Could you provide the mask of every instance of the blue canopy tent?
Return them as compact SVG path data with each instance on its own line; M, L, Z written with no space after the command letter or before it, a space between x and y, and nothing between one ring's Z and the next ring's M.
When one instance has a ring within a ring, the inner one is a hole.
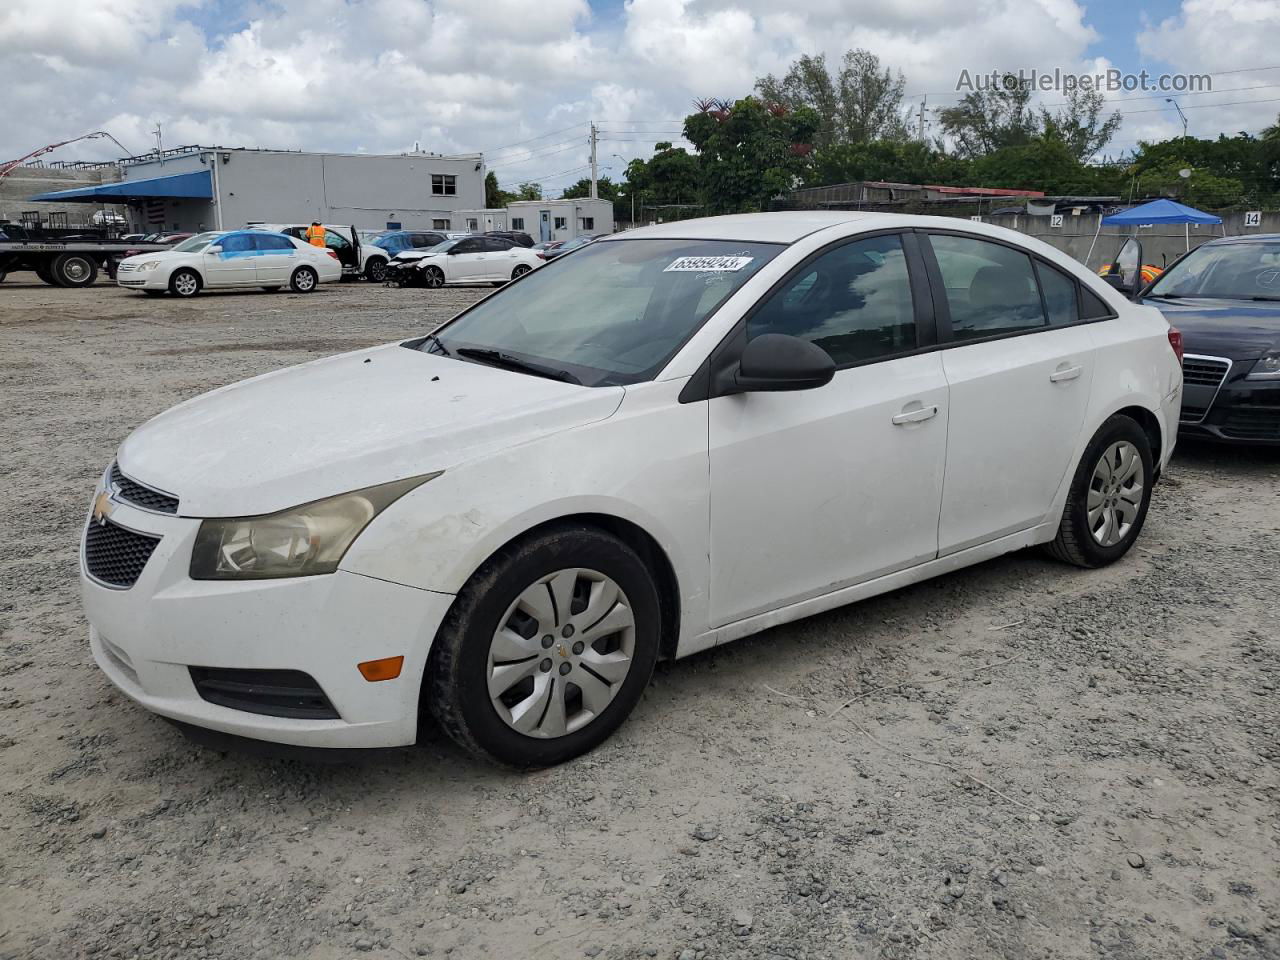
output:
M1102 226L1137 226L1160 224L1183 224L1186 237L1186 246L1189 251L1189 224L1222 224L1222 219L1212 214L1206 213L1166 198L1162 198L1101 218L1085 262L1087 266Z

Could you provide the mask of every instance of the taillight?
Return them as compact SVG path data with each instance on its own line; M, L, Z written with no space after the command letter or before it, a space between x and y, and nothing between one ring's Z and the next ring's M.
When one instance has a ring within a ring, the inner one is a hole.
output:
M1183 335L1176 327L1170 326L1168 333L1168 340L1180 364L1183 360L1184 352Z
M339 258L335 251L331 249L327 249L326 252L329 256L336 260Z

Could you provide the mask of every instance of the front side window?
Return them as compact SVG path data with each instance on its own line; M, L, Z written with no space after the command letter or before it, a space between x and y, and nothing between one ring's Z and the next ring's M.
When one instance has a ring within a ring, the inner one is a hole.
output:
M864 362L913 350L918 346L909 274L900 236L888 235L847 243L825 253L803 267L762 305L747 321L748 340L769 333L784 334L808 340L826 350L839 365Z
M456 178L454 175L432 174L431 178L433 195L453 196L456 195Z
M254 236L246 233L234 234L223 237L220 244L224 253L244 252L254 250Z
M950 312L953 336L958 340L972 339L1040 328L1047 325L1030 257L1023 252L995 243L970 237L932 234L929 238L940 271Z
M1194 250L1157 279L1146 295L1182 298L1260 299L1265 300L1280 299L1280 243L1272 241L1258 241L1205 245Z
M351 247L350 242L344 237L332 230L326 230L324 239L326 247L337 250L341 250Z
M427 340L418 348L467 360L467 351L497 351L552 371L563 371L590 387L649 381L724 300L785 248L777 244L728 241L655 239L597 242L564 259L551 262L526 276L517 288L492 294L438 332L439 342Z

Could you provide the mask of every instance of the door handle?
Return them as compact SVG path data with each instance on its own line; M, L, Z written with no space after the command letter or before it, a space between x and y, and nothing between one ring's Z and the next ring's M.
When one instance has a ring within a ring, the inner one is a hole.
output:
M1062 382L1076 379L1083 373L1083 365L1075 365L1075 366L1059 368L1052 373L1049 378L1051 382Z
M903 411L891 418L891 422L895 425L903 425L925 421L937 415L939 409L936 404Z

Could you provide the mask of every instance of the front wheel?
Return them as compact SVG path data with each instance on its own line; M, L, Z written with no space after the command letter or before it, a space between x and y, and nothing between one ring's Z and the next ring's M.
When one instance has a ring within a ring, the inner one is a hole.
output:
M524 768L556 765L591 749L612 734L639 701L657 659L660 635L660 601L650 570L629 546L599 529L566 524L509 546L490 559L460 592L435 641L424 695L442 728L464 748L505 765Z
M318 275L314 269L305 265L295 270L290 281L290 288L297 293L309 293L314 291L318 283Z
M170 291L177 297L188 298L195 296L201 288L201 279L192 269L180 269L171 276L169 284Z
M387 260L380 257L375 257L370 260L366 267L365 274L366 278L369 282L380 283L385 280L387 271Z
M443 286L445 282L445 277L443 272L439 267L433 266L428 266L423 273L423 284L429 288L439 288Z
M1150 440L1141 426L1128 416L1117 414L1106 421L1094 436L1081 459L1071 486L1057 536L1047 547L1049 554L1059 560L1086 568L1096 568L1115 562L1127 553L1142 529L1150 503L1154 471Z

